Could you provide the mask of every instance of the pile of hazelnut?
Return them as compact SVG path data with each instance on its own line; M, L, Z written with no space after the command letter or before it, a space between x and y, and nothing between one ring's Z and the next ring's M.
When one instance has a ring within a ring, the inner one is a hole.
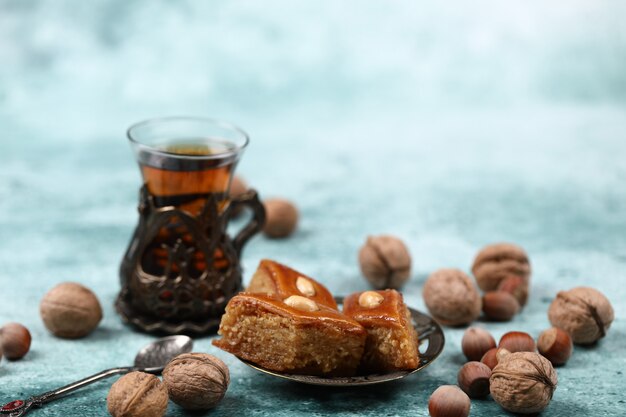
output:
M506 410L515 413L537 413L543 410L549 403L557 383L557 376L552 365L562 365L568 360L572 352L572 341L567 333L557 328L552 328L541 333L537 342L527 333L516 331L508 332L501 337L497 346L494 338L486 329L471 327L465 331L462 341L462 349L468 361L458 372L457 382L461 392L457 393L455 401L443 402L434 392L429 401L429 413L434 417L450 415L448 410L466 408L469 413L470 399L484 398L491 394L494 400ZM468 415L458 412L459 416Z
M542 332L535 341L528 333L512 330L501 337L498 343L486 329L469 327L463 335L462 350L468 361L459 371L457 380L458 386L443 386L434 391L429 400L429 412L432 417L468 416L471 404L470 398L483 398L489 395L507 411L523 414L539 413L549 404L558 381L554 366L563 366L572 354L573 344L591 344L604 337L614 318L612 306L605 296L594 288L578 287L571 290L559 292L549 308L548 317L553 327ZM511 319L527 301L530 272L528 258L522 248L510 244L497 244L486 247L477 255L472 271L480 288L488 292L481 298L471 279L460 270L442 269L430 275L423 289L423 296L430 312L441 324L456 326L470 323L480 315L481 308L487 319L502 321Z
M286 238L294 233L298 225L299 214L295 204L288 200L281 198L271 198L263 201L263 205L265 209L265 223L263 229L263 233L270 238ZM236 197L244 194L250 189L241 176L234 176L231 184L230 193L230 197ZM233 214L239 215L239 210Z

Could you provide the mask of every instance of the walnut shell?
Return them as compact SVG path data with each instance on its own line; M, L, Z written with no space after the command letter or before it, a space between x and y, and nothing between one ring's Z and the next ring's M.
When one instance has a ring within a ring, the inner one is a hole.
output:
M168 401L167 389L156 376L141 372L131 372L117 380L111 387L107 397L107 408L110 414L114 417L162 417L166 412Z
M265 209L266 219L263 231L266 236L273 238L283 238L289 236L295 231L298 221L299 214L295 205L289 201L284 199L275 198L266 200L263 203Z
M530 352L516 352L503 356L493 370L490 379L490 388L491 394L495 401L506 410L514 413L531 414L541 412L550 402L557 384L557 375L551 363L538 353Z
M406 246L399 238L389 235L369 236L366 242L360 249L358 258L361 270L363 274L375 289L400 289L410 277L411 265L411 258Z
M58 337L72 339L84 337L93 331L102 319L102 311L101 306L96 296L92 291L80 284L71 282L66 282L58 285L49 291L43 298L40 304L40 313L44 323L48 330Z
M581 344L591 344L605 336L614 318L614 311L608 299L601 292L589 287L577 287L567 291L559 292L549 308L548 317L552 325L562 329L569 333L574 343Z
M423 298L428 309L436 320L445 325L449 325L453 326L466 324L472 322L480 315L482 306L481 298L471 279L463 271L456 269L441 269L431 274L424 285L423 292Z
M516 245L508 243L498 243L484 247L477 255L472 267L472 271L480 288L484 291L491 291L497 289L501 281L511 275L516 275L521 277L528 283L531 271L528 257L525 251L520 247Z
M163 372L163 377L170 399L185 409L190 410L207 410L216 406L224 397L230 381L229 369L223 361L213 355L202 353L187 353L178 356L168 363Z

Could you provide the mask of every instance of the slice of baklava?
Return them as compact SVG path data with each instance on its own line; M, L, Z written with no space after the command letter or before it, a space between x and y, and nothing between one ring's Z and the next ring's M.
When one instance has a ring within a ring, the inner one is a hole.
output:
M395 290L384 290L380 291L368 291L351 294L344 299L343 313L356 320L367 330L367 338L361 366L364 373L414 369L419 365L418 336L412 324L410 312L404 302L401 294Z
M292 295L298 295L307 297L319 304L327 306L336 310L337 305L330 291L324 286L312 278L305 275L289 267L272 260L264 259L260 263L245 292L275 294L280 298L284 299Z
M364 328L354 320L332 309L303 296L293 295L283 300L279 296L266 294L240 293L230 300L221 321L218 333L222 338L211 343L216 346L239 357L274 371L311 375L334 376L349 376L354 375L359 365L363 351L367 334Z

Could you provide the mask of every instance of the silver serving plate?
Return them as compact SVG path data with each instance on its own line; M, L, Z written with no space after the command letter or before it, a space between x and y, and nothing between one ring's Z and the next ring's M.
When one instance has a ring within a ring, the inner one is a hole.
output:
M417 368L409 370L396 371L387 373L377 374L360 375L349 377L326 377L286 373L269 370L251 362L238 357L240 361L256 370L269 375L300 383L323 386L339 386L350 387L377 384L404 378L425 368L429 365L439 356L443 349L445 342L444 334L438 323L428 315L416 310L409 308L412 319L412 323L417 332L419 339L419 364ZM336 297L337 304L343 303L343 297Z

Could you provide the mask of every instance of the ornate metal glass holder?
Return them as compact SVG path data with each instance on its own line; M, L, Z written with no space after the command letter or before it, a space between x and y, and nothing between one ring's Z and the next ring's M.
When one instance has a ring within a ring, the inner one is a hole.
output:
M212 195L208 197L200 215L196 216L170 206L159 208L154 205L154 198L144 185L141 190L139 210L140 220L120 268L122 288L116 302L116 309L125 321L147 332L162 332L171 334L186 333L205 333L215 329L218 325L227 303L241 289L242 275L239 259L244 244L263 227L265 216L263 207L254 189L232 200L227 209L220 213L218 199ZM183 236L176 239L173 245L162 244L161 248L167 253L167 260L160 275L155 275L146 271L142 264L146 252L161 230L166 226L184 230ZM226 233L229 216L241 206L249 206L255 215L233 240ZM204 269L192 268L194 255L202 253Z
M229 197L229 189L237 163L249 141L246 133L233 125L205 118L173 117L151 120L134 125L128 131L128 137L139 165L144 183L140 194L139 221L120 267L121 291L116 302L116 308L123 320L146 332L177 333L206 333L216 328L230 298L241 290L242 273L240 263L241 251L248 240L262 229L265 218L264 209L254 189L236 198ZM227 231L229 220L243 206L249 207L254 213L247 223L232 240Z

